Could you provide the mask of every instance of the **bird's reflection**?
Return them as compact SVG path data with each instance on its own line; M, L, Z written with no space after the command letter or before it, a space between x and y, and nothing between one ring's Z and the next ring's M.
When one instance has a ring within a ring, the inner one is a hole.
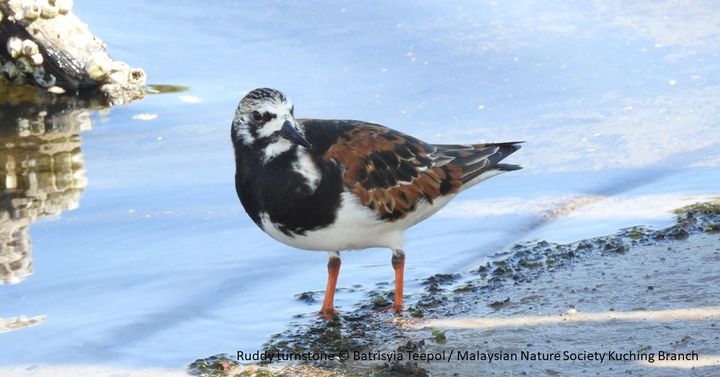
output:
M0 87L0 284L16 284L32 274L32 254L29 226L39 218L57 215L63 211L78 207L80 198L87 183L83 158L80 133L92 127L91 111L106 108L106 103L102 97L85 97L61 96L40 92L32 88L14 89L11 93ZM15 327L24 327L17 319L13 322ZM3 319L0 317L0 333L2 329Z

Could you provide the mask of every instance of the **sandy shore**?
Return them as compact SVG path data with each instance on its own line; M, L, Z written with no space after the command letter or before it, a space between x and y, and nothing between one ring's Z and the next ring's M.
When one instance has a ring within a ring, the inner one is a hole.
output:
M444 362L420 363L433 375L524 375L535 375L540 371L548 375L611 375L628 374L636 376L715 375L720 372L720 236L711 234L697 234L684 241L635 247L623 253L596 260L588 260L563 270L489 294L487 301L508 302L497 309L482 304L461 317L423 321L415 325L418 329L405 333L412 341L425 340L426 347L420 353L445 355ZM443 331L446 339L444 344L433 343L432 329ZM670 359L659 360L663 351ZM551 358L546 361L526 358Z

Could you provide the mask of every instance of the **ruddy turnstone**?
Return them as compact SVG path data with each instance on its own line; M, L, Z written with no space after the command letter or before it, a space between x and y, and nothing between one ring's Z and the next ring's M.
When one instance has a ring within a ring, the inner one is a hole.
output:
M435 213L460 192L499 173L520 169L518 165L500 164L502 160L520 148L518 142L452 145L428 144L416 138L377 124L348 120L294 119L294 105L280 91L261 87L250 92L240 101L233 120L231 134L236 160L236 190L243 207L254 222L266 233L276 240L296 248L329 252L327 288L320 313L327 317L335 314L334 295L341 262L340 251L376 247L390 248L393 252L391 262L395 272L394 310L401 313L403 304L403 278L405 255L402 249L404 231Z

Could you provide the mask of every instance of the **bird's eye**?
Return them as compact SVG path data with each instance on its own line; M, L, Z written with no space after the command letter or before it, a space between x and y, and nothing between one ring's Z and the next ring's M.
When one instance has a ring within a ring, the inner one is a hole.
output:
M261 113L257 111L253 111L252 114L253 119L256 121L262 121L263 119L263 117Z

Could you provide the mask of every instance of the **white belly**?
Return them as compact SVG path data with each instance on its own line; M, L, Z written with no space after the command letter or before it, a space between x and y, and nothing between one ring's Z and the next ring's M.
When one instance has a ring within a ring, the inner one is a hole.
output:
M341 202L336 220L333 224L325 228L307 232L303 235L296 235L292 238L279 230L278 226L271 222L267 213L261 213L261 219L262 229L273 238L287 245L301 249L323 251L337 251L378 247L384 247L401 250L404 238L403 231L431 214L427 210L422 211L422 206L405 218L395 222L388 222L379 220L375 212L359 203L353 194L346 192L341 194ZM422 212L427 214L418 219ZM438 209L443 205L437 205Z

